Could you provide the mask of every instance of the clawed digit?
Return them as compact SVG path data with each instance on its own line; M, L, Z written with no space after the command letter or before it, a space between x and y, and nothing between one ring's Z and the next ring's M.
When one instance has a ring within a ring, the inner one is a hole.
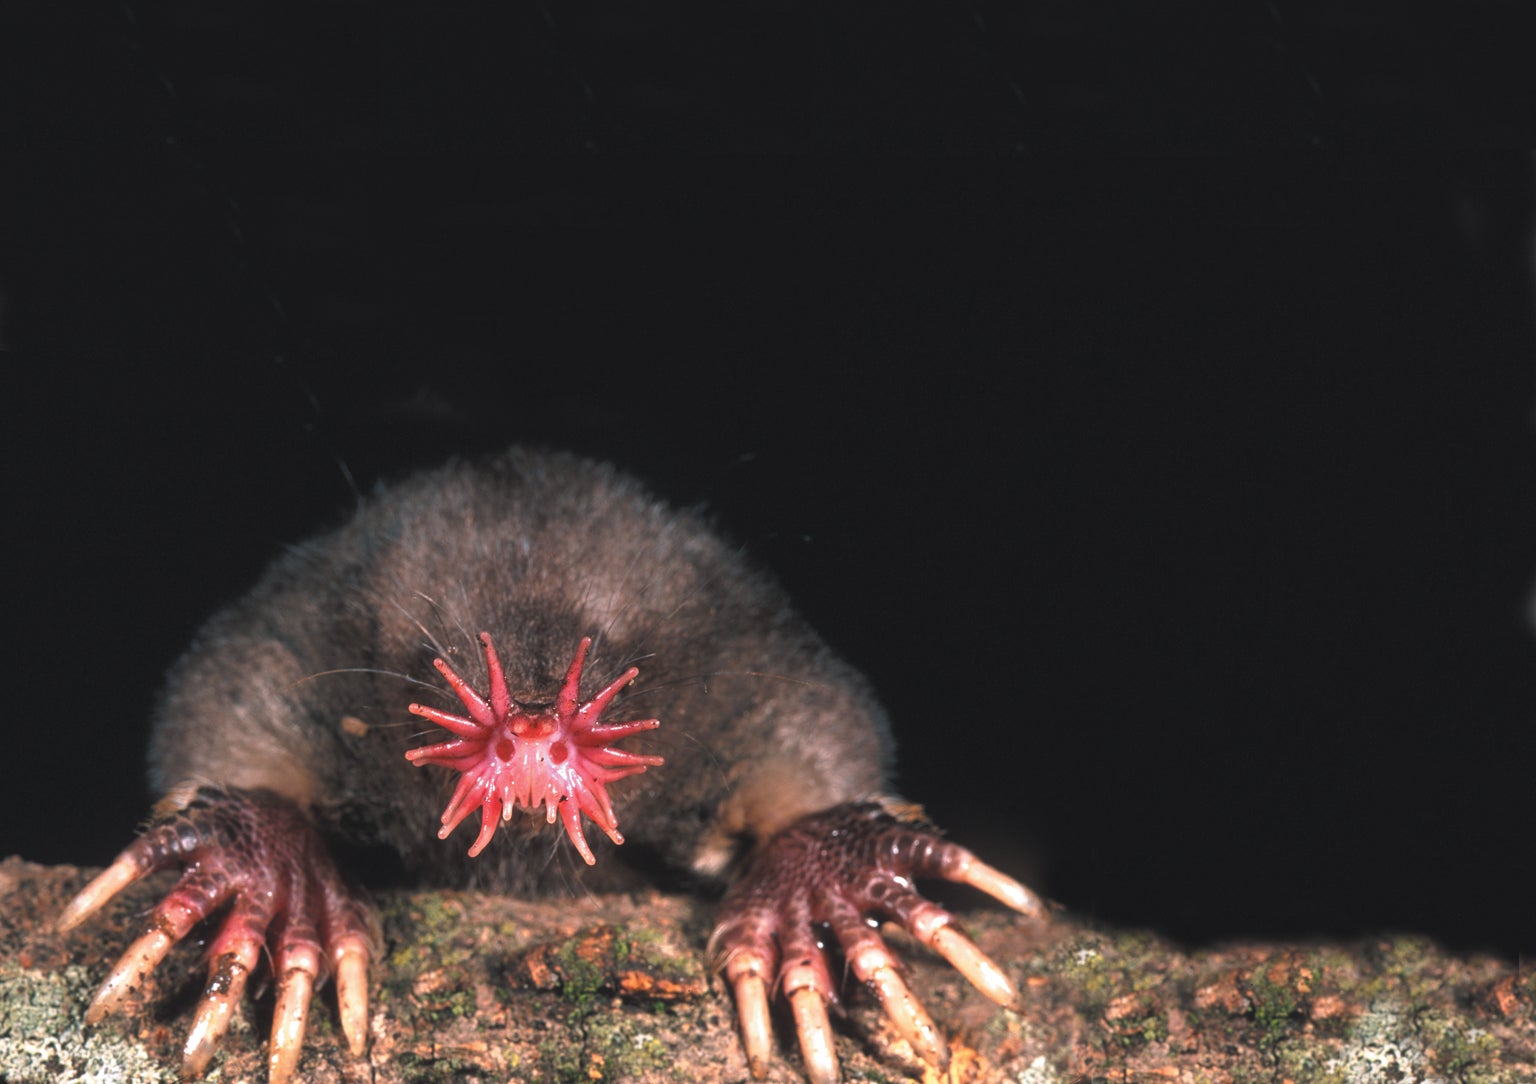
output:
M934 829L871 802L842 806L802 820L777 835L724 900L711 948L736 1000L749 1070L756 1080L766 1077L771 1048L770 996L777 991L790 1003L806 1074L813 1084L834 1084L840 1077L827 1008L838 1000L827 952L817 941L818 930L827 929L849 971L876 995L888 1020L921 1059L941 1071L948 1066L950 1052L941 1031L901 976L901 964L867 919L894 921L943 957L994 1003L1017 1009L1020 995L1006 973L955 926L952 915L910 887L912 878L939 878L974 886L1020 913L1043 919L1047 909L1025 886L982 862L964 848L943 840Z

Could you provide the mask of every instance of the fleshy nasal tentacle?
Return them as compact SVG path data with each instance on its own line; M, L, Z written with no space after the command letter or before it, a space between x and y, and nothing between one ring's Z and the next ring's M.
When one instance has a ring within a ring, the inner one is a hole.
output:
M623 842L607 788L610 783L664 763L663 757L614 748L614 742L659 727L659 720L647 719L604 724L600 717L620 691L638 676L638 668L629 668L589 700L580 700L580 684L592 639L581 638L551 708L535 708L517 703L508 690L504 669L489 632L480 633L490 687L484 696L440 658L433 663L469 713L463 716L412 702L407 710L448 730L453 739L406 752L406 759L419 766L433 763L462 774L440 819L439 838L445 838L477 807L481 813L481 828L468 853L474 858L485 848L513 807L534 810L544 804L549 822L559 818L569 838L587 865L597 862L581 823L585 815L618 845Z

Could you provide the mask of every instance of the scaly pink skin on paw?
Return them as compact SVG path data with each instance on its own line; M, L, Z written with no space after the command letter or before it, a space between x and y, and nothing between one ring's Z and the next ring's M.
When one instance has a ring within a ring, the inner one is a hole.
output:
M312 992L330 974L336 975L342 1026L352 1053L360 1056L366 1044L367 966L379 938L370 906L342 880L312 823L291 801L266 791L185 785L172 792L158 818L65 908L57 924L61 933L73 929L129 884L160 869L181 868L184 875L152 913L145 933L130 946L99 990L85 1017L93 1024L115 1010L195 924L228 906L208 950L209 979L183 1052L182 1074L187 1078L203 1075L228 1026L248 979L268 949L277 991L270 1044L269 1079L275 1084L290 1080L298 1063Z
M954 925L952 916L912 888L914 878L937 878L971 884L1022 913L1044 918L1045 907L1026 887L978 860L971 852L942 838L915 807L867 802L837 806L794 823L774 836L723 900L710 946L717 966L735 993L749 1069L757 1080L766 1077L771 1045L769 999L776 990L790 1002L806 1072L813 1084L832 1084L840 1078L826 1007L839 1001L829 944L834 944L848 970L877 995L888 1018L921 1058L942 1070L950 1055L942 1034L900 976L901 964L868 920L893 920L946 959L982 992L999 1005L1017 1007L1018 993L1006 973Z
M482 696L441 658L433 662L467 709L467 717L412 703L408 710L443 727L456 737L451 740L405 753L413 764L446 766L463 774L441 818L440 839L444 839L477 807L481 812L481 829L468 854L477 857L516 807L532 811L545 804L549 824L559 816L568 835L587 865L596 861L583 833L581 817L584 813L617 844L623 843L607 791L607 784L663 763L663 757L631 753L611 747L619 739L660 726L655 718L603 725L599 717L617 693L640 673L633 666L586 703L579 702L579 685L591 637L582 638L553 707L531 711L511 699L501 664L489 633L480 633L490 680L489 697Z

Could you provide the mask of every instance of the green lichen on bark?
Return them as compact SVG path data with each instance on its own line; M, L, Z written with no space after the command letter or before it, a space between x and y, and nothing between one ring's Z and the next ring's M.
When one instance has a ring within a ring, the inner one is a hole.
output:
M0 1080L19 1083L53 1081L63 1084L118 1084L123 1081L170 1082L180 1080L174 1063L169 1064L132 1037L110 1029L85 1029L83 1014L99 979L80 966L68 966L54 972L18 967L9 962L0 962Z

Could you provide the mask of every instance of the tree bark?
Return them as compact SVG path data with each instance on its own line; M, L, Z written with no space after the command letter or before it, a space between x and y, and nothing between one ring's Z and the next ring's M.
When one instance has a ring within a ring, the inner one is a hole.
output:
M947 1075L924 1066L883 1022L870 995L850 987L838 1025L837 1050L846 1080L1036 1084L1147 1081L1183 1084L1410 1084L1536 1082L1536 972L1490 957L1457 958L1416 936L1387 936L1351 944L1232 944L1189 952L1151 933L1097 929L1066 914L1043 926L980 905L964 914L965 927L1022 990L1022 1012L999 1009L902 932L886 930L909 962L909 982L949 1038L953 1056ZM346 1054L328 990L312 1005L300 1074L305 1081L687 1081L694 1084L748 1079L729 996L708 973L703 948L711 925L708 901L656 893L533 902L475 892L401 892L379 895L386 945L370 976L370 1048L361 1060ZM91 872L9 859L0 864L0 1079L11 1082L176 1080L179 1051L203 983L196 946L181 946L146 984L133 1011L88 1029L82 1017L95 988L168 884L163 876L135 885L79 931L60 938L52 920ZM248 1000L231 1028L211 1080L263 1081L271 993ZM782 1013L770 1081L800 1081L798 1052Z

